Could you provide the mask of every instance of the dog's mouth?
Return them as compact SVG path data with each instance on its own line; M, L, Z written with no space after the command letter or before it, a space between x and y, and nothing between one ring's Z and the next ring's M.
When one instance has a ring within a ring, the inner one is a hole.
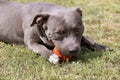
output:
M59 57L62 61L66 61L71 59L73 57L69 55L70 56L65 56L60 53L57 49L56 46L53 50L53 53Z

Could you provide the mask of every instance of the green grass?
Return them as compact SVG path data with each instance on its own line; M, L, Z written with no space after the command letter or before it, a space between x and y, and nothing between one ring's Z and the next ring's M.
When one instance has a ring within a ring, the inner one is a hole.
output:
M62 5L68 7L73 7L77 6L81 8L83 12L83 20L85 27L85 32L84 34L90 37L99 43L107 45L110 49L110 51L106 52L93 52L82 54L77 61L62 63L63 64L54 65L50 63L45 59L41 57L38 57L36 54L22 46L10 45L5 44L1 42L0 45L0 80L119 80L120 78L120 0L35 0L38 1L42 1L51 2ZM13 1L25 2L32 1L36 1L34 0L14 0Z

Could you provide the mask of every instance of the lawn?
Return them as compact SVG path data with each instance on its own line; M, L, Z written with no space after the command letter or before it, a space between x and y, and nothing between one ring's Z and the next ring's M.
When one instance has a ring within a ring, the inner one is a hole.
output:
M86 52L80 56L78 60L76 61L68 62L60 64L54 65L50 63L45 59L36 55L34 52L30 51L26 48L23 46L11 45L0 42L0 80L120 80L120 0L35 0L38 1L42 1L51 2L68 7L80 7L83 12L83 20L85 27L85 31L84 35L86 35L90 37L99 43L106 45L110 48L110 50L106 52ZM34 0L13 0L11 1L25 2L36 1Z

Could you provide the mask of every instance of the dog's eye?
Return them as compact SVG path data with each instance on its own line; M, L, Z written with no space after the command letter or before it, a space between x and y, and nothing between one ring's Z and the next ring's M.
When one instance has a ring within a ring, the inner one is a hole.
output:
M64 31L57 31L59 32L55 32L55 34L54 39L57 40L62 40L65 33Z
M56 33L56 34L61 36L64 35L65 32L63 31L59 31L57 32Z
M80 28L74 28L73 31L74 33L79 34L80 32Z

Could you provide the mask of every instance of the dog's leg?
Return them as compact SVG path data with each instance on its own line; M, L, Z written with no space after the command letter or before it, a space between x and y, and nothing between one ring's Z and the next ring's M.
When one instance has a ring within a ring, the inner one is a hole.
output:
M48 59L51 63L55 64L59 63L59 59L60 60L58 56L54 54L53 53L52 51L48 49L44 46L35 42L30 42L29 44L28 42L28 47L31 51L32 50L39 55L41 55L43 57Z
M47 46L43 44L37 35L35 37L34 34L32 30L34 29L30 30L32 29L26 29L24 33L24 42L25 44L28 48L29 49L42 56L43 57L48 59L51 63L55 64L59 63L59 57L53 54L52 50L48 49ZM32 27L31 26L31 28L32 28Z
M37 31L36 30L34 27L30 27L26 28L25 26L24 31L24 43L28 48L29 49L42 56L46 58L50 58L48 57L53 53L42 44L40 44L41 41L38 36L37 33L33 33Z
M107 51L108 49L106 46L99 44L94 41L88 37L86 36L82 36L81 45L81 46L85 46L92 51Z
M27 47L31 50L38 54L38 55L42 55L41 56L48 59L49 57L52 53L53 52L45 47L45 46L40 44L36 42L30 41L29 43L28 41Z

